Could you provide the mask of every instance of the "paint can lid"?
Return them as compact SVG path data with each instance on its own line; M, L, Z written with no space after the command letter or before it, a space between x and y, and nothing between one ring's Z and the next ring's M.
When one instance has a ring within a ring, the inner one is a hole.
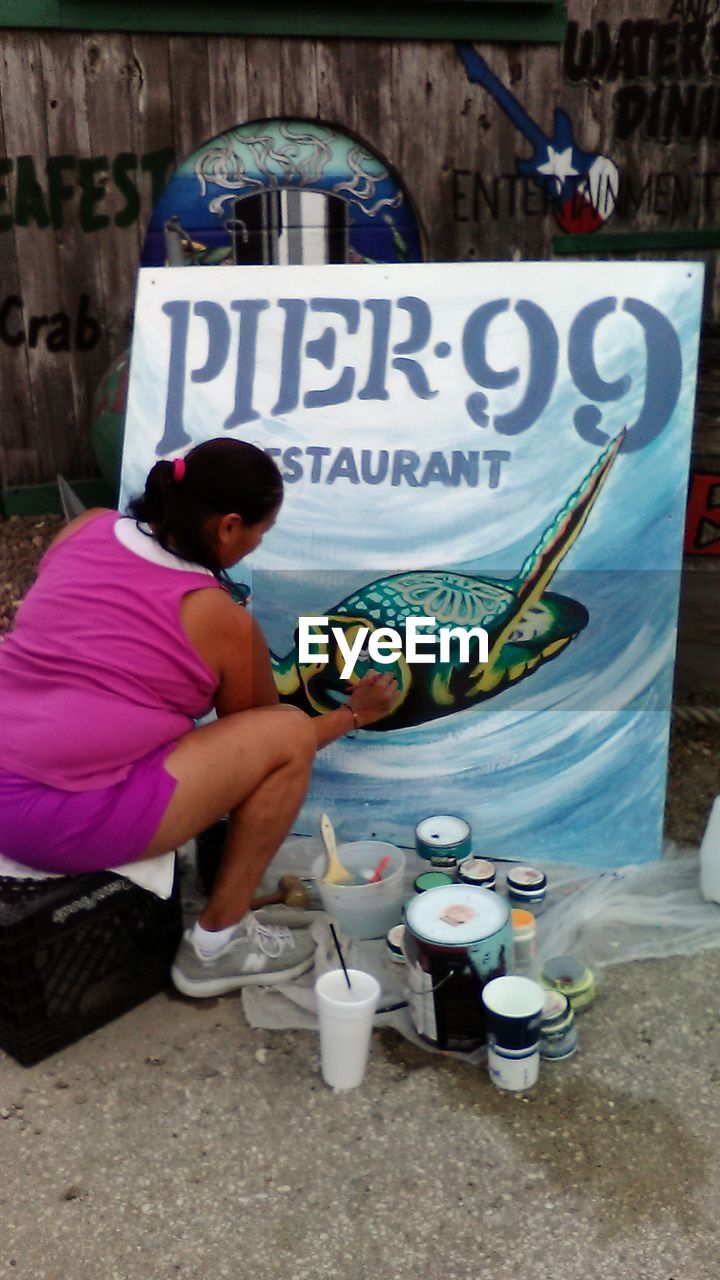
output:
M507 884L509 888L523 892L535 893L547 889L547 878L544 872L530 866L523 865L514 867L507 872Z
M418 940L449 947L454 946L463 947L486 940L503 930L509 924L509 909L506 900L488 889L462 884L451 884L446 887L433 888L410 900L405 907L406 928Z
M414 889L416 893L420 894L432 889L452 885L453 883L452 877L441 871L429 871L422 873L415 878L414 883Z
M472 857L462 863L459 872L464 881L480 885L495 882L496 876L495 864L487 859Z
M546 986L566 994L574 1011L587 1007L595 997L595 986L594 977L587 965L572 956L553 957L545 963L542 973L542 982Z

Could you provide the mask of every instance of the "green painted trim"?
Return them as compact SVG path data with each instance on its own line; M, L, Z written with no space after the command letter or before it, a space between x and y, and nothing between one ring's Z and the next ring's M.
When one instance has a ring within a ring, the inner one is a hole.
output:
M596 255L668 249L679 250L711 249L720 246L720 228L697 230L683 230L660 232L637 232L606 234L592 234L557 236L553 240L553 250L557 255L578 254Z
M0 25L11 27L61 26L60 0L3 0L0 4Z
M208 34L315 36L353 36L383 38L468 39L515 42L559 42L564 39L567 21L565 0L422 0L409 4L400 0L367 0L363 6L347 6L344 12L328 0L309 0L301 6L294 0L268 0L262 7L249 0L209 0L205 5L187 5L175 0L128 0L124 3L108 0L0 0L0 27L34 27L88 30L143 31Z
M26 516L63 513L57 484L53 482L26 486L11 486L0 490L0 510L5 518L13 515ZM112 491L103 479L91 478L68 482L82 503L87 507L102 506L113 508L117 504Z

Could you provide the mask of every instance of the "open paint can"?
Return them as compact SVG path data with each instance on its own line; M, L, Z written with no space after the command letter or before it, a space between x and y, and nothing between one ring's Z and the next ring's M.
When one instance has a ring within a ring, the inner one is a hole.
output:
M414 1027L419 1035L440 1049L470 1051L481 1045L485 1037L485 1018L481 998L482 988L492 979L503 975L509 970L512 953L512 935L509 907L505 899L486 889L459 884L427 890L406 904L405 954L408 966L408 1004Z
M441 814L426 818L418 823L415 830L416 853L422 858L429 861L440 855L454 858L457 864L472 854L472 835L470 826L464 819L454 815Z

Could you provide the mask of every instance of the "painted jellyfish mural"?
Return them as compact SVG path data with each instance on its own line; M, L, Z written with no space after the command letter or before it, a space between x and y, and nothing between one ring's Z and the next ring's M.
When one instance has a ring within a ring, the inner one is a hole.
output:
M588 623L588 613L582 603L546 589L560 564L580 534L609 475L626 435L624 429L606 448L554 518L513 579L504 580L445 570L408 572L374 580L327 612L328 627L342 630L348 650L355 644L361 626L370 632L390 627L402 633L409 617L434 617L438 627L482 627L487 631L489 647L487 663L459 655L457 642L447 661L411 667L402 654L384 668L398 680L398 690L393 708L386 718L366 727L372 731L386 731L416 725L455 713L498 694L557 656ZM341 677L346 658L330 630L326 662L300 662L297 645L283 658L272 655L274 679L282 700L291 702L313 715L327 713L347 699L347 680ZM364 648L349 681L356 684L373 665Z
M421 233L407 193L387 163L356 138L320 122L275 119L242 124L202 144L176 171L153 211L142 255L142 266L174 265L410 262L423 260Z

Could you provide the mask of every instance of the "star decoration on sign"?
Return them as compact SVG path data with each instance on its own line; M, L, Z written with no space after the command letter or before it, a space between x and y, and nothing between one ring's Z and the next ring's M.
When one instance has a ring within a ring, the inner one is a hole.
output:
M538 173L554 177L557 183L558 193L562 190L563 185L568 177L577 176L579 171L572 165L573 153L572 145L561 151L557 151L552 145L548 144L547 149L548 160L543 164L537 166Z

